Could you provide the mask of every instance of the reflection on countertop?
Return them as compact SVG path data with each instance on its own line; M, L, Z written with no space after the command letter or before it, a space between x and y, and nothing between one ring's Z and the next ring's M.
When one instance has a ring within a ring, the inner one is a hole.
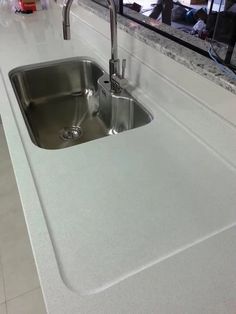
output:
M197 73L231 92L236 94L236 80L222 72L216 63L210 59L163 36L129 19L119 15L118 17L119 27L126 32L169 57L193 71ZM190 43L207 52L210 46L208 42L202 40L162 23L156 26L159 30L169 34L169 35L174 36L183 41ZM109 19L109 10L105 11L104 7L94 2L94 1L80 0L78 4L93 12L103 18L107 20ZM140 14L127 8L124 8L126 13L131 16L135 17L136 19L140 19ZM142 15L142 17L145 21L145 23L152 25L153 20ZM100 2L105 5L104 0L95 0L100 3Z

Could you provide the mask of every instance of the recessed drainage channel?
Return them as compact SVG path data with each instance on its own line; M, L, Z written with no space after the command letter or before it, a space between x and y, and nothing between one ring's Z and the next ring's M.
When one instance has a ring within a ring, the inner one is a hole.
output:
M61 131L60 129L59 136L60 138L66 141L74 141L79 139L83 135L83 131L82 131L81 127L77 126L74 126L70 127L64 127Z

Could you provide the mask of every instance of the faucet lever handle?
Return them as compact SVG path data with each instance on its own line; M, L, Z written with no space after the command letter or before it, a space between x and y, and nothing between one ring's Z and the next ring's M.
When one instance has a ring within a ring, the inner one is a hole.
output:
M122 77L115 74L112 75L111 83L113 91L118 92L118 93L122 91L121 90L127 87L128 83L128 81L124 78L122 78Z
M122 67L121 78L123 79L125 76L126 63L126 59L122 59Z

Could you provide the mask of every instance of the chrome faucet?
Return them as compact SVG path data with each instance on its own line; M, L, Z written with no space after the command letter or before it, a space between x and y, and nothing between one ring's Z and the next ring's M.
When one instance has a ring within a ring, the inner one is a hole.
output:
M110 18L111 48L111 57L109 61L109 74L111 86L111 92L120 93L125 86L126 86L127 80L124 78L126 65L126 61L124 58L122 61L122 68L120 74L120 61L118 58L117 30L117 15L116 6L114 0L107 0L108 5L110 14ZM64 0L62 13L63 19L63 38L68 41L71 37L70 30L70 10L73 0Z

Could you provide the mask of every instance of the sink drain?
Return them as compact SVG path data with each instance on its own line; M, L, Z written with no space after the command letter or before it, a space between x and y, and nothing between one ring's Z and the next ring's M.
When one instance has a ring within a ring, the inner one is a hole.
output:
M73 126L71 127L66 127L62 129L59 133L60 138L66 141L71 140L77 140L82 136L83 132L81 128L82 127L77 126Z

